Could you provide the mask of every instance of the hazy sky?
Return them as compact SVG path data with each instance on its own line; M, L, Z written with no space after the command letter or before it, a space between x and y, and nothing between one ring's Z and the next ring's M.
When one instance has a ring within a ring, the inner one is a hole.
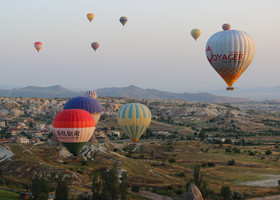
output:
M280 71L278 60L280 43L280 28L279 24L280 16L279 10L280 0L145 0L0 0L0 56L1 75L0 84L23 86L33 85L40 86L61 85L68 88L75 88L94 89L104 87L121 87L133 84L143 88L154 88L168 91L181 92L209 91L226 87L225 83L209 64L205 55L205 45L209 37L221 29L222 23L230 23L232 28L244 31L251 35L255 41L256 51L254 59L250 66L235 84L236 87L246 88L264 86L280 85L279 75ZM190 31L194 28L198 28L203 32L196 43L190 35ZM40 40L44 46L39 54L35 51L33 43ZM100 46L97 52L93 52L90 45L93 41L98 41ZM126 16L129 22L123 28L119 21L120 16ZM89 12L95 13L95 18L90 24L86 17Z

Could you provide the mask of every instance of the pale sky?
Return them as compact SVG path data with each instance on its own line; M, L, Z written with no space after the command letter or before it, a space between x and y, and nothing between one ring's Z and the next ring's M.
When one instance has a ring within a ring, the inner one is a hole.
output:
M0 37L0 58L1 75L0 84L22 86L32 85L37 86L61 85L68 88L95 89L105 87L120 87L134 85L144 88L151 88L176 92L194 92L203 91L208 92L215 89L226 88L226 84L214 70L208 62L205 55L205 45L210 36L219 31L223 23L229 23L233 29L244 31L254 38L256 49L255 56L250 66L235 84L235 87L246 88L280 85L279 75L280 71L278 60L280 43L279 9L280 5L280 0L145 0L0 0L0 22L1 26ZM196 43L189 32L195 28L199 29L203 32ZM38 54L33 45L37 41L41 41L44 49ZM123 28L119 21L120 16L127 16L128 22ZM90 12L94 13L95 17L91 24L87 19L86 14ZM95 41L99 42L100 46L96 53L90 46Z

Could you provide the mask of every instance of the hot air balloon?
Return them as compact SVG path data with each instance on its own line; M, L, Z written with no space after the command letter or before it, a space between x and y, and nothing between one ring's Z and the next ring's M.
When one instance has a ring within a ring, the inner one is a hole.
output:
M69 150L69 152L76 156L85 144L92 137L95 127L95 123L93 118L91 114L84 110L78 109L70 109L68 110L64 110L58 113L55 118L53 122L53 127L54 133L57 137L60 142Z
M102 109L101 108L100 104L97 101L90 97L78 96L80 97L76 97L72 98L68 101L66 103L64 106L64 110L71 109L82 109L88 111L93 117L95 121L96 126L97 125L100 118Z
M94 50L95 51L98 49L99 45L99 43L97 42L93 42L91 45L91 46Z
M88 12L87 17L90 22L94 19L95 15L93 13L89 13Z
M235 90L232 86L241 75L247 68L250 64L253 59L255 51L255 47L253 39L246 33L242 31L234 30L230 30L230 25L225 23L222 27L224 31L218 32L211 36L207 42L206 47L206 55L208 60L212 66L219 74L225 81L228 86L226 90Z
M94 99L97 99L97 93L94 91L87 91L85 94L85 96L90 97Z
M36 42L35 41L34 46L38 52L40 51L43 45L41 42Z
M151 113L148 107L142 104L138 103L128 103L130 104L126 104L121 107L118 113L117 119L118 123L123 131L125 132L134 143L136 143L143 133L145 132L149 125L151 121Z
M123 26L127 23L128 20L127 17L123 16L122 17L121 16L119 20L120 22Z
M191 32L192 37L196 40L200 37L201 33L202 32L198 29L193 29Z

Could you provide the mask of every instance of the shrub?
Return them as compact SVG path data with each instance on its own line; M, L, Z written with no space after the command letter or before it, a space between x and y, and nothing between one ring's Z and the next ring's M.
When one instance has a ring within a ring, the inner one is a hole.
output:
M119 150L116 148L113 149L114 152L118 152Z
M234 151L234 153L241 153L241 151L239 149L235 148Z
M231 190L229 186L222 186L221 189L221 196L226 200L230 200L232 198L232 194Z
M250 157L251 156L255 156L255 153L253 152L249 152Z
M213 162L208 162L207 166L208 164L208 167L215 167L215 163Z
M232 152L231 148L230 147L226 147L225 150L225 152L229 152L227 153Z
M176 161L176 160L172 158L170 159L169 160L170 163L175 163Z
M235 160L233 159L228 161L228 165L232 166L235 165Z
M83 174L83 171L81 170L77 170L77 173Z
M135 186L131 186L131 190L132 192L139 193L140 190L140 186L134 185Z
M201 167L203 168L207 167L207 164L205 163L201 163Z
M65 164L65 165L69 163L66 161L65 161L61 164Z
M181 173L177 173L174 175L181 177L185 177L186 176L185 172L179 172Z
M165 189L169 190L173 190L173 187L171 186L167 186L167 188Z
M278 184L280 187L280 180L278 180Z
M233 198L236 199L243 199L244 197L243 198L243 193L239 191L232 191L233 195Z
M244 197L247 197L245 198L250 197L252 196L252 193L248 191L249 192L245 192L244 195Z
M81 163L81 165L87 165L87 161L86 160L82 160Z
M266 152L265 150L265 155L271 155L272 153L272 151L271 150L267 150Z
M183 193L183 190L177 190L176 189L175 194L180 195L184 194Z
M262 160L266 158L265 157L261 157Z
M132 155L129 153L125 155L127 158L132 158Z

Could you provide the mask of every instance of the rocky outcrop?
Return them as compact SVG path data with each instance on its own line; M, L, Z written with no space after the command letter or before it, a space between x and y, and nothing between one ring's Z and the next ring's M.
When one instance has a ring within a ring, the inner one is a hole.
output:
M199 189L193 184L191 184L188 189L187 195L186 196L186 200L203 200L202 194L201 193Z

